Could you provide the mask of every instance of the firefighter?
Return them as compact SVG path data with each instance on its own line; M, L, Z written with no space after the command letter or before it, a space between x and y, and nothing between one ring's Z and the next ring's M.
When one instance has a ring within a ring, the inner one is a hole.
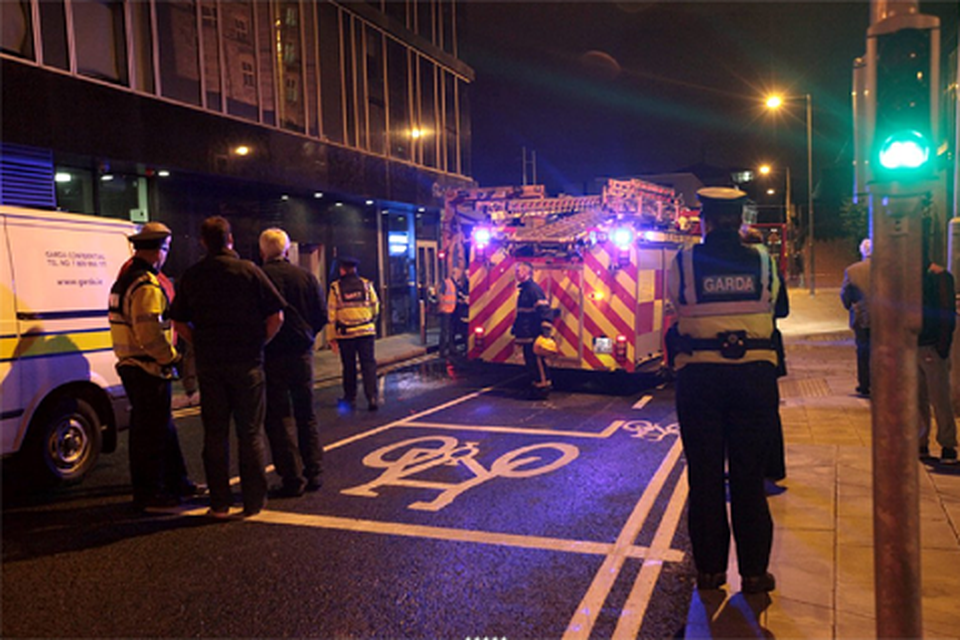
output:
M547 399L552 385L548 367L544 358L534 352L534 340L541 335L548 336L552 335L552 312L543 290L533 279L533 266L528 262L518 262L515 269L515 274L518 284L518 293L516 314L512 329L516 343L522 346L525 365L529 375L530 385L529 398L534 399Z
M669 271L669 294L678 312L678 329L668 350L677 355L676 407L687 464L690 498L688 523L699 589L718 589L725 584L731 523L726 516L725 465L728 471L732 526L743 593L760 593L775 589L775 577L767 572L774 528L764 487L765 465L774 442L778 416L777 353L773 337L775 318L786 314L786 296L778 297L783 284L764 245L744 245L738 235L746 193L731 188L707 188L699 190L703 244L679 251Z
M439 356L453 356L455 351L454 342L454 321L458 298L458 289L457 282L460 278L461 269L454 267L449 275L442 281L437 302L437 311L439 315L440 325Z
M339 261L339 279L332 283L328 297L328 338L332 347L340 352L342 367L342 380L344 396L337 401L342 406L352 409L355 405L357 392L357 360L359 360L364 390L370 412L379 409L376 377L375 342L376 330L375 321L379 313L379 301L373 285L370 281L359 276L357 272L359 260L349 257L341 257Z

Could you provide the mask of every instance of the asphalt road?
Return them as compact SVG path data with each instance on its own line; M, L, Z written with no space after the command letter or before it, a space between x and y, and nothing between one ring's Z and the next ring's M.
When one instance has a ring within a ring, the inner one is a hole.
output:
M324 488L300 498L271 499L265 511L251 519L220 522L201 517L207 506L201 502L167 515L141 516L130 509L125 435L116 454L105 455L84 484L37 496L25 495L6 481L3 506L2 637L218 637L497 638L673 637L683 629L694 578L685 531L685 481L670 387L620 395L560 389L547 401L523 400L513 369L458 369L432 358L381 377L383 404L379 412L337 413L335 386L316 391L326 453ZM192 476L202 482L201 427L196 409L177 413L181 441ZM592 386L606 391L609 379Z

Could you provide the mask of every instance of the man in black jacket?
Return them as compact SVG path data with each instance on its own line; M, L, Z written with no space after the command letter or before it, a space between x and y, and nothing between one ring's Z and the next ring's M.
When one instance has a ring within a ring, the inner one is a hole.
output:
M919 438L921 459L929 456L929 439L931 428L931 404L937 421L937 441L941 448L941 463L946 464L957 464L957 432L950 391L950 353L956 321L955 285L953 276L939 265L929 261L922 282L922 327L918 340L918 378Z
M281 228L271 228L262 232L259 242L264 271L289 305L284 310L285 321L278 334L265 348L266 395L267 399L265 426L275 467L283 482L278 494L289 497L302 495L304 490L315 491L321 487L322 453L313 401L313 348L316 334L326 325L327 312L317 277L288 261L290 238ZM292 412L297 427L295 440L287 423Z
M543 289L533 279L533 266L528 262L518 262L515 269L516 278L518 282L518 293L516 314L512 329L516 344L522 345L524 360L531 382L530 399L547 399L552 385L548 367L543 357L536 354L534 350L534 343L537 337L542 335L550 336L552 332L552 312Z

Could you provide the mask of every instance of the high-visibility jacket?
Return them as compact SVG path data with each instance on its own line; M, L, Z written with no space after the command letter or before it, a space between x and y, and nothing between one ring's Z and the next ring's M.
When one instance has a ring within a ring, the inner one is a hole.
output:
M678 313L678 333L687 350L680 349L676 354L675 365L677 369L692 363L740 364L749 362L766 361L777 365L777 354L773 343L774 317L781 285L780 278L766 249L761 245L743 245L736 230L721 229L709 233L703 244L681 250L672 263L668 278L668 293ZM747 348L738 358L723 354L719 344L738 331L745 337Z
M110 292L108 315L114 352L118 359L118 366L134 365L157 377L171 378L174 372L170 366L179 357L172 341L171 325L166 316L169 306L169 298L153 266L136 256L121 273Z
M457 302L457 287L453 279L448 277L443 281L437 309L439 314L451 314L455 311Z
M376 334L375 321L379 313L379 301L374 286L370 281L353 274L347 274L331 284L328 300L328 339L333 340L354 338Z

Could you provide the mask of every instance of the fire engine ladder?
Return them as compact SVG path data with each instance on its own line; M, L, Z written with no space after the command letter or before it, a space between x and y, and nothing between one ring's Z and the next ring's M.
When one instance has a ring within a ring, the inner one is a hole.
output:
M602 224L613 215L600 207L574 214L557 221L537 226L520 228L513 234L512 241L520 243L555 243L560 244L573 242L595 228Z

